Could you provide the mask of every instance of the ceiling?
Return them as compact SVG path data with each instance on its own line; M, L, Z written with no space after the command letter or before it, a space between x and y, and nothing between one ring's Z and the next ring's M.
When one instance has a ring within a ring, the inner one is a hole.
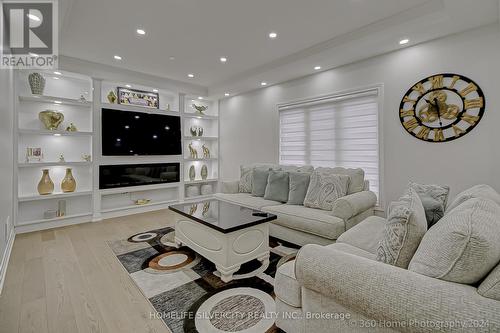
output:
M400 48L398 40L408 37L411 45L498 21L499 13L499 0L493 0L250 0L151 0L147 1L127 0L60 0L61 32L60 54L67 56L199 85L206 87L209 95L220 96L225 92L235 94L259 88L261 80L273 84L312 73L314 66L321 65L323 70ZM271 40L267 35L272 31L278 32L278 38ZM136 31L139 27L146 31L146 36L137 36ZM228 61L222 65L219 57L227 57ZM121 55L122 61L114 60L113 55ZM196 74L194 78L187 78L188 73Z

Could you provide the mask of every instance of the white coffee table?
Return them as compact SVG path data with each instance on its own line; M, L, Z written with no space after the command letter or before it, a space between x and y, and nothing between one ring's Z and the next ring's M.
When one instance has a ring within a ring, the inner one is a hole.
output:
M169 207L172 211L176 212L177 218L175 226L175 241L178 246L187 246L215 264L217 271L213 273L220 277L222 281L227 282L234 280L256 275L256 271L240 275L234 275L240 268L242 264L256 259L263 263L257 271L264 271L269 264L269 231L268 222L277 219L275 215L266 213L216 199L193 203L174 205Z

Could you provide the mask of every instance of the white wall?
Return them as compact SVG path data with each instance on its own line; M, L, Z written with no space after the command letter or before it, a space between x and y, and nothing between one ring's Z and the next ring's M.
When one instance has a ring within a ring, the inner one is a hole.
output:
M230 98L220 101L220 127L221 175L224 180L239 178L239 164L258 162L278 162L278 116L276 105L283 102L337 92L380 83L384 85L383 131L384 153L383 157L385 185L383 196L386 203L399 197L409 180L418 182L448 184L452 189L452 195L476 183L488 183L500 192L500 81L500 26L496 24L412 47L356 63ZM482 120L472 132L461 138L448 143L428 143L415 139L404 130L399 121L398 110L401 99L408 88L421 79L438 72L452 72L464 75L475 81L483 90L486 97L486 111Z
M1 287L1 280L4 267L2 264L2 259L6 253L8 237L10 236L12 231L13 205L13 111L14 107L13 102L13 71L0 68L0 162L0 289Z

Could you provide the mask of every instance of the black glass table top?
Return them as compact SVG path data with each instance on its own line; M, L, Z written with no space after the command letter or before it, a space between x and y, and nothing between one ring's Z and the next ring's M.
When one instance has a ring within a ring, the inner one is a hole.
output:
M172 205L168 208L175 212L223 233L227 233L231 232L255 225L264 223L277 219L276 215L245 207L235 204L216 199L210 199L196 202Z

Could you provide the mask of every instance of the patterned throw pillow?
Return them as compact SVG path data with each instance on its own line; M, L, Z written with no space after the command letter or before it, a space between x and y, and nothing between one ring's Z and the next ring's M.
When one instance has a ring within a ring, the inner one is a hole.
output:
M451 189L447 186L436 185L430 184L419 184L410 182L408 186L416 191L420 198L425 211L426 217L428 224L428 228L429 228L442 218L444 214L447 202L449 191Z
M407 268L421 241L427 230L427 221L425 216L425 212L418 194L414 190L410 188L407 193L396 202L390 204L388 217L384 232L384 236L379 243L377 250L377 260L388 264L403 268Z
M324 210L332 210L335 200L346 195L350 179L349 176L335 174L325 171L315 171L311 175L309 186L304 201L304 206L312 208L318 208Z
M251 193L252 191L252 173L253 167L249 166L245 166L241 165L240 168L239 193Z

